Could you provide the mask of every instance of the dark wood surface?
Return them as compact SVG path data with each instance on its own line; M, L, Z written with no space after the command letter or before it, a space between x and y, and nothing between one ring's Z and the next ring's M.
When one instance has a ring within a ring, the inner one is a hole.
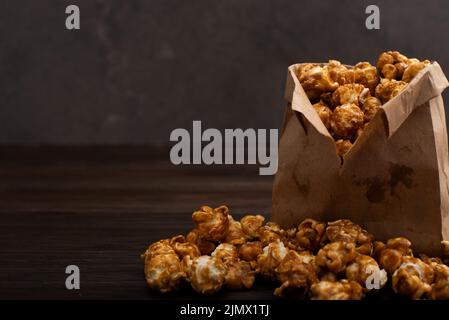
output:
M177 234L186 234L193 226L190 218L192 211L204 204L216 205L225 204L230 205L231 213L237 217L247 213L259 213L268 216L270 210L272 177L259 176L257 166L174 166L169 161L168 148L131 147L15 147L0 147L0 299L203 299L188 288L184 288L178 293L166 295L157 294L148 289L143 276L143 265L139 257L149 243ZM211 298L248 299L272 299L273 285L259 281L254 290L233 292L226 290ZM72 264L79 266L81 273L81 290L67 290L65 286L65 267Z

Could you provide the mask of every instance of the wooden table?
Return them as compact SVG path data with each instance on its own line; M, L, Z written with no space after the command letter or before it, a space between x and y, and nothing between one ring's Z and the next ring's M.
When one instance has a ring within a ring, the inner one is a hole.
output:
M257 166L173 166L169 160L168 148L132 147L11 147L0 147L0 299L181 299L201 299L189 287L177 293L162 296L149 290L143 278L143 265L139 257L149 243L177 234L186 233L193 227L190 217L193 210L204 204L216 205L229 204L232 214L238 218L247 213L260 213L268 216L271 203L271 186L273 177L259 176ZM237 292L225 291L212 298L247 299L273 299L273 286L267 283L259 283L253 290ZM65 286L65 268L69 265L77 265L81 272L81 290L67 290Z

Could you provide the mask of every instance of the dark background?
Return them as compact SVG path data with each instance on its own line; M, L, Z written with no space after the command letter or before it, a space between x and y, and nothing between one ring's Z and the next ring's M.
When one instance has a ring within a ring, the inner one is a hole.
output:
M192 120L203 120L203 127L230 128L278 128L281 124L284 104L283 91L287 67L293 63L309 61L324 61L335 58L349 64L364 60L374 63L379 53L387 49L397 49L409 56L439 61L447 74L449 69L449 0L358 1L226 0L132 0L128 1L110 0L39 0L3 0L0 4L0 144L168 144L170 131L178 127L191 128ZM81 12L81 30L71 31L65 29L65 6L77 3ZM381 30L365 29L365 7L374 3L381 8Z

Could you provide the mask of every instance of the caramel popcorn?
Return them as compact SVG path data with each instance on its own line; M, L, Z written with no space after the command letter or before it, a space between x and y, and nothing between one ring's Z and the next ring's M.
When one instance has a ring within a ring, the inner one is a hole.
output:
M424 61L411 63L405 70L403 74L402 80L407 83L411 81L418 73L428 65L430 64L430 61L426 60Z
M268 223L259 229L260 236L259 238L261 242L264 247L268 245L269 243L274 242L278 240L283 240L282 230L277 224L270 222L268 222Z
M332 110L326 105L322 102L320 102L313 105L313 106L315 110L319 116L326 128L329 129L330 127L330 119L332 112Z
M350 139L363 124L364 120L364 116L362 111L357 105L349 103L350 104L345 104L335 108L330 118L330 124L332 131L336 137L344 139Z
M251 288L255 280L255 272L253 271L249 262L237 260L231 260L226 263L227 272L225 278L225 283L228 288L236 290L241 289L247 289Z
M278 280L281 284L281 286L275 290L274 294L281 297L288 296L292 294L302 296L307 292L310 286L318 281L315 269L314 256L309 253L302 253L300 254L293 250L290 250L281 261L275 271L277 275Z
M201 254L205 255L209 254L214 250L216 246L213 242L206 240L200 236L198 229L194 229L188 233L186 237L186 239L188 242L196 245L200 251Z
M258 257L257 264L258 262L258 272L263 276L267 278L276 279L276 274L275 270L286 255L289 249L286 248L283 243L278 239L277 241L269 243L266 247L263 248L263 252Z
M358 83L369 89L372 95L375 93L375 89L378 84L380 80L376 67L372 65L368 62L360 62L355 65L354 68L355 83Z
M343 157L351 148L353 144L352 144L350 140L346 140L340 139L335 142L337 151L337 155Z
M225 240L225 242L230 243L236 245L242 244L246 242L248 238L246 234L244 232L242 228L241 222L237 221L236 222L230 214L228 217L229 222L228 231Z
M201 253L197 246L194 244L186 241L185 237L181 235L173 237L170 241L171 246L175 251L181 259L185 256L197 257L201 255Z
M443 264L438 264L434 266L434 282L431 287L432 287L431 297L435 300L449 300L449 267Z
M311 286L311 299L314 300L361 300L363 296L363 290L359 283L344 279L335 282L333 281L321 281Z
M375 259L367 255L358 255L353 263L347 266L346 271L346 277L348 280L352 280L357 282L363 286L365 286L367 280L369 276L376 272L377 272L380 278L379 283L380 288L384 286L388 279L387 274L385 270L380 270L379 266Z
M201 256L193 259L188 275L189 280L193 289L199 293L204 294L211 294L216 292L220 290L225 281L227 271L225 266L221 260L217 258L208 256Z
M316 264L320 267L332 272L337 273L343 272L348 264L354 261L357 255L354 243L340 241L336 241L326 245L321 249L319 251L316 257Z
M264 217L260 215L245 215L240 221L242 228L243 232L249 237L252 239L259 238L260 236L260 229L263 225L265 221Z
M347 84L340 86L333 92L332 97L334 104L339 106L341 105L350 104L354 104L358 106L359 102L359 97L362 92L365 88L363 85L359 84Z
M239 251L239 255L240 259L250 262L251 261L256 261L259 254L261 254L263 250L262 248L262 244L258 241L253 241L255 242L248 242L240 246Z
M338 86L338 83L331 78L329 72L329 68L325 66L324 67L317 65L311 64L307 64L300 67L298 71L298 78L302 86L307 94L312 100L318 98L322 93L335 90Z
M431 295L432 289L431 285L434 275L432 268L419 259L411 257L404 257L401 265L394 273L392 277L392 286L394 291L399 294L416 300Z
M338 300L361 299L365 294L370 295L372 289L379 289L390 284L395 293L413 299L449 300L449 267L442 263L449 257L449 241L442 241L443 259L420 254L418 258L413 257L412 243L404 237L391 238L386 243L374 241L374 237L360 226L349 220L343 219L327 223L309 219L304 220L295 228L284 230L274 222L265 223L264 218L259 215L247 215L238 222L233 219L225 206L215 209L203 206L197 215L191 216L198 226L185 236L179 235L152 243L141 257L144 263L144 271L145 279L149 287L162 293L172 291L178 288L182 281L189 282L194 290L202 294L213 294L225 287L234 290L251 288L256 280L256 275L279 282L279 286L275 289L274 294L281 297ZM210 239L218 239L210 235L211 230L221 230L218 222L224 216L227 222L227 231L222 240L207 240L202 236L206 235ZM198 215L207 215L208 219L198 218ZM390 283L386 274L391 277Z
M371 121L374 117L381 107L382 103L381 102L378 98L374 97L370 97L365 100L363 104L362 109L364 113L364 121L367 122Z
M182 279L185 275L180 260L178 256L168 243L168 240L162 240L151 245L141 257L144 261L144 272L146 281L150 288L160 291L162 293L169 292L177 288Z
M212 252L211 256L219 259L225 262L230 260L234 260L238 259L238 252L237 248L233 245L228 243L222 243Z
M404 89L407 84L407 83L403 81L399 81L392 79L392 80L384 78L376 88L376 90L375 94L377 98L379 98L382 103L386 103L387 102L396 96Z
M214 209L208 206L202 206L199 210L194 212L192 215L192 220L196 223L198 232L201 237L206 240L213 241L218 241L223 240L226 236L228 230L229 224L228 216L229 210L226 206L221 206Z
M341 241L354 243L356 246L356 251L361 254L371 255L372 251L372 242L374 237L361 227L349 220L345 219L341 219L333 222L330 222L326 230L326 236L330 242Z
M302 249L309 250L313 251L319 248L322 240L325 233L326 228L326 224L312 219L306 219L298 226L298 230L295 235L298 244Z

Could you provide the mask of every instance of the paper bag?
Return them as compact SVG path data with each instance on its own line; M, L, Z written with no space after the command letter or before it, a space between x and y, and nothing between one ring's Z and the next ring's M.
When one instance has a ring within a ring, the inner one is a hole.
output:
M289 66L285 96L288 102L279 144L279 165L273 187L272 219L285 228L296 226L304 219L310 217L318 220L329 221L346 218L361 225L383 241L393 237L404 236L411 240L415 251L433 255L440 253L440 241L449 239L449 166L448 141L442 92L449 84L438 63L432 63L418 74L402 92L383 106L342 160L336 153L335 142L317 114L298 80L295 71L300 65Z

